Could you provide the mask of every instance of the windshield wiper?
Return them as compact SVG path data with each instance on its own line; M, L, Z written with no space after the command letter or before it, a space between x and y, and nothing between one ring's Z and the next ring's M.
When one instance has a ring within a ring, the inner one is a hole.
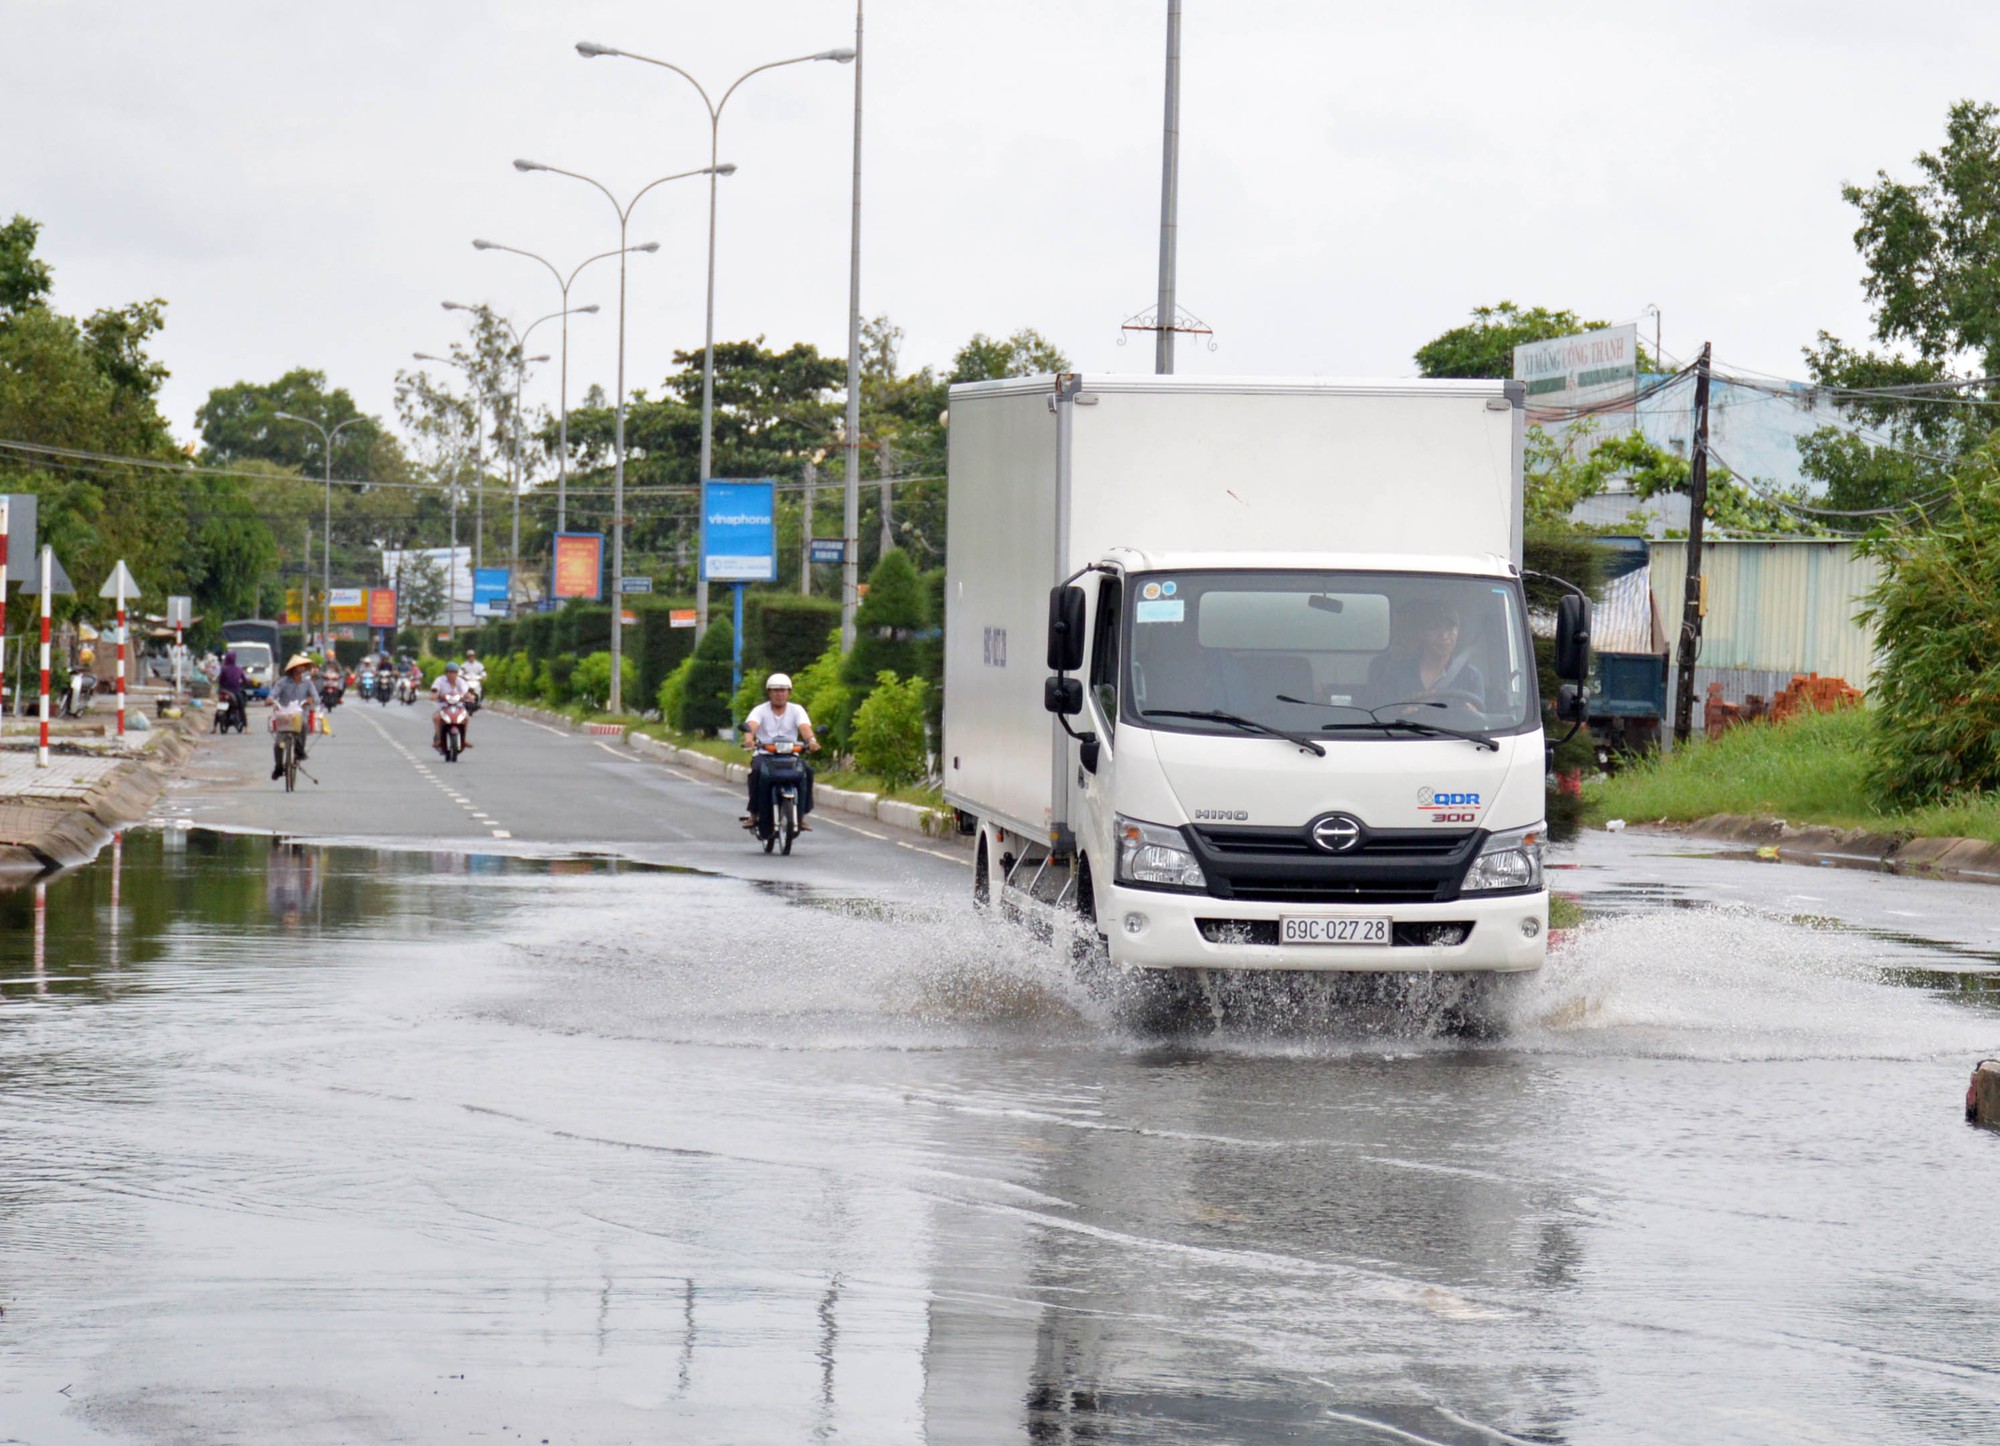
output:
M1376 719L1365 723L1338 723L1322 725L1321 731L1391 730L1408 732L1424 736L1444 737L1464 740L1491 751L1498 751L1498 742L1484 735L1406 719L1384 720Z
M1498 743L1487 736L1408 719L1382 720L1375 716L1379 710L1348 704L1316 703L1312 701L1280 694L1275 696L1277 701L1305 706L1315 706L1367 713L1372 721L1367 723L1338 723L1321 725L1320 731L1359 731L1375 729L1406 731L1424 736L1446 737L1464 740L1491 751L1498 751ZM1419 700L1384 706L1423 706L1443 709L1446 704Z
M1284 730L1237 714L1216 710L1140 710L1140 717L1182 718L1223 723L1239 727L1249 731L1289 741L1317 756L1325 757L1325 748L1310 737Z

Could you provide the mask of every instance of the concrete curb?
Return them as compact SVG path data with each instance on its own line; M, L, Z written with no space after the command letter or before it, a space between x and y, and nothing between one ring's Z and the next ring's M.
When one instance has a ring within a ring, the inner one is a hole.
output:
M884 825L930 838L944 838L956 830L952 813L896 800L885 800L875 793L842 789L819 783L815 788L815 805L862 817L871 818ZM623 742L640 756L686 769L715 780L740 785L747 781L749 767L665 742L650 736L626 731ZM589 732L589 727L563 713L494 699L481 705L494 711L574 732Z
M196 749L199 735L206 730L207 715L190 710L185 717L154 729L154 740L145 752L127 760L108 776L81 803L48 807L48 821L21 838L0 841L0 873L39 873L89 862L118 829L145 817L162 791Z
M1773 816L1716 814L1685 824L1657 824L1644 827L1774 850L1781 860L1835 866L1873 868L1900 874L2000 885L2000 844L1960 837L1915 838L1860 829L1842 830L1820 825L1794 826Z

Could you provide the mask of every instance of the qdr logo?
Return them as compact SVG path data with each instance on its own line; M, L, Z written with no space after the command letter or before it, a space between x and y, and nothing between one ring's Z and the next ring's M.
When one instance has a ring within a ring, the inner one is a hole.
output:
M1429 813L1433 824L1462 823L1476 823L1482 795L1470 792L1444 792L1425 786L1418 791L1418 807Z

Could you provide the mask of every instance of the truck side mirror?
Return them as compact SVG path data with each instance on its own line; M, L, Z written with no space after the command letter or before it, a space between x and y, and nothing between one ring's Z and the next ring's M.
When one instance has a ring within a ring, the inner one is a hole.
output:
M1558 612L1554 654L1554 670L1558 678L1577 684L1583 683L1588 678L1591 644L1591 610L1589 601L1572 593L1561 598Z
M1588 720L1589 705L1588 694L1576 684L1566 683L1559 688L1554 711L1559 722L1580 724Z
M1044 708L1050 713L1065 716L1074 716L1082 712L1084 701L1083 683L1080 679L1053 675L1044 681Z
M1082 666L1085 654L1086 597L1082 588L1074 585L1053 587L1050 593L1047 650L1047 667L1058 673L1075 671Z

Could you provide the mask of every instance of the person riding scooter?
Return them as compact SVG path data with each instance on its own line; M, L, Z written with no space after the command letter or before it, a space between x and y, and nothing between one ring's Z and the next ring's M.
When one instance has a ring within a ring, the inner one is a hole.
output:
M245 713L249 682L247 672L237 663L235 651L229 650L224 653L215 680L218 707L215 728L223 728L225 719L233 720Z
M774 748L789 752L803 739L810 751L819 752L820 745L807 711L790 701L792 681L785 673L772 673L766 681L767 702L754 708L743 723L744 746L752 751L752 764L748 787L750 812L742 819L742 826L767 837L771 829L769 788L762 762ZM808 767L800 787L799 810L801 831L811 829L805 820L812 810L812 773Z
M463 677L459 662L447 662L443 672L433 686L432 691L437 707L434 712L434 731L433 746L436 751L443 753L443 711L448 704L464 705L470 697L470 691ZM463 747L469 749L473 746L469 740L469 720L461 726Z

